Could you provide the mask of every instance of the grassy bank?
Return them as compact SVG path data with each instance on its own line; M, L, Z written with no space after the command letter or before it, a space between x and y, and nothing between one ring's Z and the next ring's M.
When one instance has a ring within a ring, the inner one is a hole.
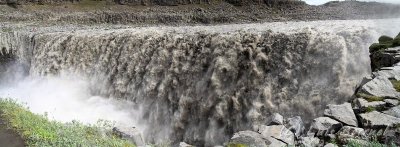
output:
M4 122L6 122L7 126L13 129L20 134L28 146L32 146L45 147L49 146L56 147L73 146L90 147L94 146L99 147L133 147L134 145L126 141L112 135L109 123L105 122L100 122L96 125L84 125L75 121L68 123L63 123L50 120L45 115L38 115L31 112L24 106L10 99L0 99L0 106L1 116Z

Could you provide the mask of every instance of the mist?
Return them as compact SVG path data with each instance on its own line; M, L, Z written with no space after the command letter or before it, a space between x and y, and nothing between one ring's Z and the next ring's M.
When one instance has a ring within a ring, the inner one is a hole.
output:
M138 126L137 119L139 110L135 110L132 102L124 100L120 100L112 98L107 98L91 94L89 82L84 78L80 76L65 74L66 75L54 76L30 77L21 78L15 82L1 85L0 92L0 97L13 99L27 106L33 113L42 114L47 114L49 119L65 122L70 122L74 120L87 124L95 124L100 120L106 120L115 123L115 125L130 126Z

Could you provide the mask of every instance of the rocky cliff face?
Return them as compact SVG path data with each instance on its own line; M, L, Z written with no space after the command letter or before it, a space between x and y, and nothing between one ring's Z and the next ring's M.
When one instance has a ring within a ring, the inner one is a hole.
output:
M323 22L277 23L257 25L235 25L207 27L161 27L104 29L97 27L91 29L67 26L63 27L42 27L5 24L1 28L10 28L0 34L0 46L16 56L16 60L33 76L57 75L61 73L77 74L85 76L91 83L92 94L130 100L136 103L137 109L143 110L140 120L149 127L144 129L148 140L155 140L169 136L174 143L183 141L198 145L216 145L227 141L234 132L252 128L267 121L267 116L278 111L285 116L301 115L306 121L319 114L326 104L344 101L350 97L363 75L369 73L368 45L375 39L375 30L369 21L338 21L329 23Z
M123 5L144 6L156 5L167 6L187 5L194 4L206 4L217 3L221 1L211 0L99 0L102 1L106 1L110 3L120 4ZM222 0L225 2L238 6L253 4L266 4L270 6L275 6L287 4L304 4L306 3L300 1L294 0ZM7 4L11 5L18 4L16 5L25 4L50 4L71 3L78 3L86 0L0 0L0 4Z

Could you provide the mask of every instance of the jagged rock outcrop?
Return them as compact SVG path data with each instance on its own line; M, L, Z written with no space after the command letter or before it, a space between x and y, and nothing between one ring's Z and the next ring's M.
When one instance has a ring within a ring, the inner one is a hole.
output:
M324 112L324 115L335 119L343 123L348 125L357 127L358 126L356 117L352 109L352 107L350 103L343 103L345 104L337 105L328 105Z

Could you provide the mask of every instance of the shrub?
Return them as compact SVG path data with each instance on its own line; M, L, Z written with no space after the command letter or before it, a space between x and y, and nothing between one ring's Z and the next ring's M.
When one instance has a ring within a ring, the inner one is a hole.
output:
M392 46L395 47L396 47L400 46L400 36L396 36L398 37L394 38Z
M378 40L380 44L391 44L393 40L393 38L385 35L381 36Z
M25 141L28 146L86 146L109 147L133 147L134 145L126 141L112 135L111 130L111 126L108 122L100 121L98 125L84 125L76 121L73 121L69 123L65 123L49 120L46 115L38 115L31 112L27 109L13 100L7 99L0 99L1 118L5 121L7 126L17 131Z

